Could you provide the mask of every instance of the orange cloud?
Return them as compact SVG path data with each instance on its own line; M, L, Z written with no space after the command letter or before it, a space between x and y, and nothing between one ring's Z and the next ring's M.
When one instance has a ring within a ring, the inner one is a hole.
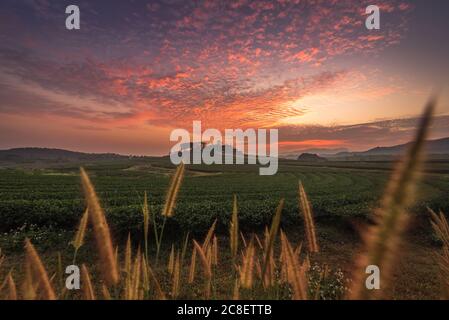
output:
M294 58L302 62L311 62L319 52L319 49L315 48L310 48L312 49L306 49L302 50L295 55L294 54Z

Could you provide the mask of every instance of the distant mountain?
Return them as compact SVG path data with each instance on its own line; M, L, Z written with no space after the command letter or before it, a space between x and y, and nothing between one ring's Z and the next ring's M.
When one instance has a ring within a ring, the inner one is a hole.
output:
M344 152L348 152L348 149L344 148L329 148L331 149L323 148L310 148L308 149L301 149L285 152L280 154L281 158L292 159L297 159L298 155L304 153L316 154L321 157L324 157L333 156L336 154Z
M373 148L363 152L341 152L336 154L335 157L343 157L366 156L395 156L403 154L413 142L387 147L379 147ZM441 138L443 139L432 140L428 140L425 145L425 153L432 155L436 155L449 154L449 138Z
M306 153L302 153L297 159L298 161L307 162L322 162L327 161L327 159L321 157L316 154Z
M93 161L125 159L129 157L111 153L96 154L94 153L87 153L77 152L59 149L41 148L14 148L16 149L0 150L0 161L5 162L19 163L21 162L44 161L62 161L66 162L77 161Z

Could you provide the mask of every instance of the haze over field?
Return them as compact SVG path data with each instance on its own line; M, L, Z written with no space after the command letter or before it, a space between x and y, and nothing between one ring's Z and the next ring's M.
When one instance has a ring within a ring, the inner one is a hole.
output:
M382 0L377 2L381 9L381 29L369 31L364 26L366 7L370 1L202 1L197 2L183 1L77 1L81 11L81 31L65 30L65 8L70 1L22 1L4 0L0 7L0 149L29 146L59 148L87 152L113 152L125 154L166 155L170 150L169 134L174 127L191 128L193 120L202 120L204 128L280 128L280 152L310 149L344 149L362 151L378 146L389 146L410 141L423 105L434 88L442 89L431 138L449 137L449 96L446 91L449 80L449 48L446 32L449 28L448 1L410 1Z

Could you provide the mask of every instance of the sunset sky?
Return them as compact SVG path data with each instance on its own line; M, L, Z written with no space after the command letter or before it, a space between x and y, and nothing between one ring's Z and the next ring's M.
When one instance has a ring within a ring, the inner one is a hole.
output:
M0 4L0 149L30 146L60 148L89 152L113 152L127 154L166 155L174 143L168 140L173 128L191 128L193 120L202 120L204 128L279 128L281 151L315 148L344 148L360 150L403 143L410 140L418 117L432 92L439 91L439 104L431 138L449 137L449 1L443 0L298 0L160 1L2 0ZM381 30L366 30L365 25L365 7L376 3L381 9ZM81 11L81 30L65 29L65 6L77 4Z

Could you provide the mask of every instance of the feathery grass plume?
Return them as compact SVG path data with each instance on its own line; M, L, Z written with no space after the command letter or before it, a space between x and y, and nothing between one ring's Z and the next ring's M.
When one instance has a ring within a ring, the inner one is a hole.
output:
M37 296L36 289L36 287L33 281L32 272L30 263L27 258L25 262L25 276L24 281L22 287L23 296L25 300L35 300Z
M116 285L119 281L119 276L118 269L114 255L112 242L109 228L104 213L89 177L83 168L81 168L81 177L84 191L87 202L89 215L89 219L92 223L101 263L101 271L108 285Z
M86 209L81 219L79 224L78 229L72 242L72 244L75 249L73 261L75 264L77 254L79 249L83 245L87 226L89 212L88 214L88 209Z
M141 271L142 260L142 256L140 248L138 248L134 263L131 279L131 288L129 296L129 299L133 300L137 300L139 297L139 293L141 281L141 277L142 269Z
M175 258L175 253L174 244L172 244L171 249L171 250L168 263L168 267L167 269L170 275L172 275L174 270Z
M25 243L26 256L30 266L32 272L32 276L36 279L38 284L42 291L43 297L46 300L55 300L56 296L52 287L46 271L44 266L37 252L31 242L26 238Z
M204 293L205 291L205 297L207 300L210 296L212 273L210 262L205 253L202 247L194 240L193 239L194 246L198 253L200 258L200 260L203 266L203 271L206 279Z
M206 236L204 241L202 245L202 249L205 251L207 251L207 247L208 248L214 234L217 222L217 219L215 219L213 223L209 229Z
M130 261L130 270L125 280L125 285L123 294L124 300L131 300L135 299L133 297L135 292L134 287L135 281L135 277L137 272L136 268L140 266L138 266L138 261L140 258L140 247L139 247L136 253L136 255L134 259L134 262Z
M213 251L212 246L208 246L206 252L206 257L209 265L212 267L213 263Z
M441 210L438 216L434 211L429 208L428 209L431 215L431 224L438 238L442 241L444 246L449 247L449 226L447 221L442 211L441 213Z
M12 274L13 273L9 272L7 278L7 282L9 291L8 296L8 300L17 300L18 296L17 297L17 292L16 285L12 276Z
M214 235L213 239L212 252L212 264L215 266L219 265L218 264L218 253L219 249L218 244L218 240L216 236Z
M132 257L131 238L130 233L128 233L127 241L125 246L125 250L123 266L123 270L125 274L124 293L123 291L124 299L128 300L129 298L130 293L131 289L131 275L132 261Z
M109 290L105 284L102 284L102 289L103 299L106 300L111 300L112 298L110 293Z
M431 224L438 238L442 241L443 245L442 249L442 253L437 255L438 263L440 271L440 275L442 291L442 298L446 300L449 299L449 226L445 216L441 210L438 216L433 210L429 209L432 219Z
M203 266L203 270L206 277L209 278L212 276L211 269L211 267L208 260L203 248L195 241L197 240L193 240L194 246L197 251L198 255L199 253L200 260Z
M192 252L192 254L190 266L189 270L188 283L191 284L193 283L195 278L196 264L196 253L197 255L195 248Z
M254 238L252 237L249 244L246 249L244 255L243 254L242 267L240 273L240 281L241 287L248 289L252 288L253 284L254 272L254 265L255 253Z
M148 204L147 192L145 190L144 197L144 202L142 208L143 218L144 236L145 256L147 260L148 258L148 236L149 232L150 216L150 212Z
M264 257L264 261L262 267L262 279L265 279L265 275L268 267L269 267L270 259L272 255L272 252L275 240L276 239L280 224L281 219L281 215L284 204L284 199L281 199L274 215L269 233L267 240L267 243L265 247Z
M304 218L305 226L306 237L307 239L308 249L310 253L315 253L319 252L319 247L316 236L316 231L314 222L312 209L306 193L302 184L300 180L298 189L299 205Z
M146 294L150 289L150 282L148 268L146 259L142 259L142 273L143 277L142 281L142 285L145 292Z
M164 217L162 225L159 236L157 236L157 232L156 223L153 223L155 229L156 243L157 250L156 253L156 267L158 263L162 241L167 218L173 216L177 197L181 186L184 174L185 168L184 162L177 166L177 168L171 180L169 189L167 193L164 206L162 212L162 216Z
M285 268L288 281L292 287L293 291L293 296L291 297L295 300L307 300L307 284L306 269L302 267L299 262L299 257L294 255L294 251L287 237L284 232L281 232L281 241L282 251L285 256Z
M419 128L414 141L402 161L397 165L389 182L380 207L376 212L376 223L367 229L364 236L365 244L364 249L356 261L356 266L354 270L353 279L348 298L357 300L376 299L382 299L387 293L391 272L391 268L397 255L400 241L408 217L406 211L413 201L413 190L415 186L417 173L421 163L422 150L424 145L435 104L435 100L431 100L428 104L422 117L420 123ZM368 265L375 265L381 270L380 277L381 290L368 290L365 285L366 275L365 270Z
M302 241L301 244L300 242L294 251L295 256L300 257L302 250Z
M234 194L233 209L230 226L230 242L231 254L233 261L237 257L238 249L239 226L238 215L237 198Z
M166 217L170 217L173 215L173 211L176 203L176 201L184 175L185 167L184 163L181 163L177 168L174 175L173 175L167 195L162 213L162 215Z
M275 278L275 274L276 266L274 256L274 250L270 250L269 257L266 271L264 277L262 274L262 266L258 257L256 260L256 266L257 276L261 279L264 288L268 288L274 285ZM265 249L268 244L269 236L268 230L265 235L264 244L258 240L257 236L255 237L259 247L260 247L264 253ZM265 257L262 255L262 261L265 261Z
M272 250L269 254L269 259L266 272L265 271L265 276L263 279L262 277L264 288L266 288L270 287L274 285L275 278L275 274L276 266L273 252Z
M93 287L88 269L85 264L82 264L81 269L83 285L82 284L83 290L83 298L86 300L96 300L96 299Z
M180 254L181 253L177 252L174 266L172 282L172 298L175 299L178 297L180 290L180 283L181 285L180 279L181 273L180 258Z
M162 289L160 285L160 283L154 273L150 265L148 264L147 266L149 274L154 283L155 287L156 294L156 298L160 300L166 300L166 298L165 294Z

